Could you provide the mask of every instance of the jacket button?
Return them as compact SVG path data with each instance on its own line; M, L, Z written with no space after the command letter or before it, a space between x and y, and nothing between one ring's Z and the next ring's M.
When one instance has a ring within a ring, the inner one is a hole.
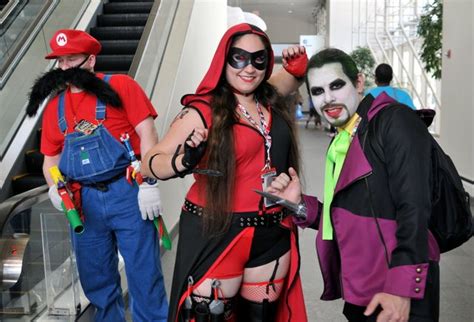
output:
M421 273L422 272L422 268L421 267L417 267L416 270L417 273Z
M420 292L420 288L416 287L418 288L415 288L415 293L419 293Z
M420 277L416 277L415 281L417 282L415 283L420 283L421 282L421 278Z

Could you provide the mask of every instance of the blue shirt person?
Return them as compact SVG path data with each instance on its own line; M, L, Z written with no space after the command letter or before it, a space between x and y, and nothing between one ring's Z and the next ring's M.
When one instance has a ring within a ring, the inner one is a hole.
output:
M378 86L371 89L365 91L365 95L371 94L375 99L380 93L384 92L391 97L397 101L410 107L411 109L416 110L412 99L408 93L405 90L391 86L390 87L390 83L393 77L393 71L390 65L383 63L378 65L375 71L375 82Z

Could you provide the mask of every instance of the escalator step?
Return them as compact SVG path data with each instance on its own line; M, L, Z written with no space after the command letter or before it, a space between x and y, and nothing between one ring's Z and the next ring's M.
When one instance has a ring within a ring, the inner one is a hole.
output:
M90 29L91 35L99 40L111 40L126 39L130 39L139 40L140 39L144 29L144 27L132 26L134 27L94 27Z
M100 41L101 45L102 45L102 49L100 53L102 55L134 55L138 46L139 40L104 40Z
M36 149L28 151L25 154L25 161L28 173L33 173L42 174L42 167L44 159L44 156L39 150Z
M153 3L154 2L117 2L115 3L105 3L103 6L103 13L106 14L129 13L150 13Z
M46 184L46 180L44 178L43 174L31 174L27 173L27 174L18 175L12 178L12 187L15 194L18 194Z
M129 71L134 55L97 55L96 60L95 69L99 71Z
M145 13L137 13L135 14L113 14L99 15L97 19L97 27L118 26L143 26L145 25L149 15Z

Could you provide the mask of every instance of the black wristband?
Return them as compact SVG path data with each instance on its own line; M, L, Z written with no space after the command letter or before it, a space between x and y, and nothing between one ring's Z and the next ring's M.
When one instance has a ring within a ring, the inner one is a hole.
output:
M181 147L181 144L179 144L171 160L171 165L173 170L177 176L183 178L183 177L192 172L189 170L179 171L177 168L176 164L176 160L179 154L179 151Z
M153 170L152 163L154 158L160 154L161 153L157 153L153 155L152 155L149 160L148 165L150 171L153 176L157 179L162 180Z

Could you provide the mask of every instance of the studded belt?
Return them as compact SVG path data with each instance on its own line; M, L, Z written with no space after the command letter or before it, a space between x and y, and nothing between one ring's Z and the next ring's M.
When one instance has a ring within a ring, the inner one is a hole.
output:
M262 215L255 212L238 213L234 213L233 216L232 224L241 227L269 227L277 225L288 215L285 211L280 211L275 213L267 213ZM203 208L187 200L186 199L182 209L194 215L201 216L203 212Z

